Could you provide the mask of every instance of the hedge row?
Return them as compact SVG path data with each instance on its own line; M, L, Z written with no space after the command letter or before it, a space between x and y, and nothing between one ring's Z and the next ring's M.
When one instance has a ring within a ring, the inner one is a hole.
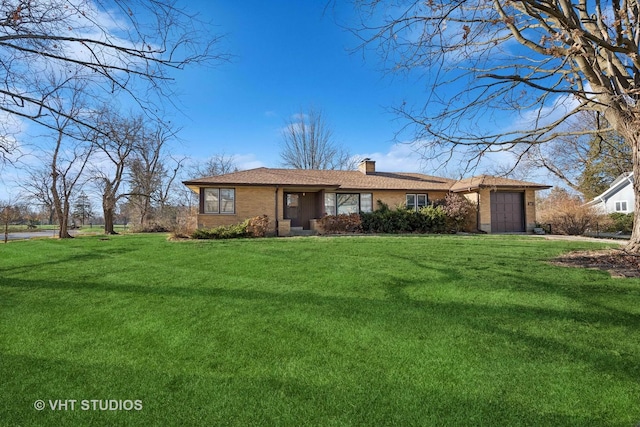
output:
M320 220L319 224L326 234L347 233L433 233L454 232L466 229L470 230L475 229L476 210L474 205L463 196L453 194L431 206L424 207L416 211L400 207L396 209L390 209L389 206L379 201L377 210L369 213L330 216L326 216Z
M424 207L417 211L401 208L393 210L388 208L388 206L384 206L373 212L360 214L361 220L361 231L365 233L441 233L446 231L447 220L447 216L442 206L430 206Z
M198 229L192 233L191 237L195 239L227 239L251 237L263 237L268 233L269 219L267 215L263 215L248 219L239 224L225 226L221 226L209 229Z

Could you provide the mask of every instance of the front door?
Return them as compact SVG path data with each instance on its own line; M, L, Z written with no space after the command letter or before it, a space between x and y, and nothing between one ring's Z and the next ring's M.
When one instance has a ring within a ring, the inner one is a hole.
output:
M284 216L285 219L291 219L291 227L303 227L303 229L310 229L309 220L314 218L316 209L315 210L316 193L302 192L296 193L284 193L285 198L284 203L285 207Z

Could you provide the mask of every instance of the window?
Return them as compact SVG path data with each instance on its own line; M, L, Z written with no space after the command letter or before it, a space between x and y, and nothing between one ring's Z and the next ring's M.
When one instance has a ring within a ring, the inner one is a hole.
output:
M219 213L219 189L207 188L204 191L204 208L203 213Z
M231 214L235 212L235 189L220 189L220 213L227 214L231 213Z
M288 193L286 195L285 218L290 219L298 219L299 196L298 194L294 194Z
M412 210L418 210L428 205L428 194L406 194L406 205L407 209Z
M297 208L299 203L299 195L297 194L286 194L286 203L287 207L293 208Z
M325 213L328 215L336 215L336 193L325 193L324 197L325 209Z
M627 201L617 201L619 202L615 202L615 211L618 212L627 212Z
M372 212L373 210L373 197L372 193L364 193L360 195L360 211L365 213Z
M235 189L213 188L204 188L203 213L212 214L233 214L235 211Z
M358 194L337 194L337 215L344 214L359 213L359 199Z
M360 194L356 193L325 193L324 199L325 213L328 215L333 215L357 213L362 212L373 212L373 197L372 193L364 193Z

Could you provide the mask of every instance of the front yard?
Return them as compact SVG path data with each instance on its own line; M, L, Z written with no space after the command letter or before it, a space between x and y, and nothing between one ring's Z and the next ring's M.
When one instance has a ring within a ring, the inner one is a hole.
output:
M637 425L640 417L640 279L611 279L606 272L552 266L545 261L563 252L607 247L601 244L539 240L521 236L452 236L307 238L169 242L164 235L126 235L120 236L14 242L0 248L0 425L491 425L576 425Z

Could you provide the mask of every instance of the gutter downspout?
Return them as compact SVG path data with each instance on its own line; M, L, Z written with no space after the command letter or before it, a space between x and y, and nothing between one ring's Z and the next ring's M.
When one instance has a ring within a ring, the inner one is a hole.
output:
M276 237L279 237L279 225L278 214L279 216L278 207L278 197L279 187L280 186L276 185L275 194L275 229Z
M476 227L478 232L485 233L487 233L480 229L481 222L480 224L480 190L478 190L477 195L477 207L476 205L477 212L476 217L477 215L476 222L477 222Z

